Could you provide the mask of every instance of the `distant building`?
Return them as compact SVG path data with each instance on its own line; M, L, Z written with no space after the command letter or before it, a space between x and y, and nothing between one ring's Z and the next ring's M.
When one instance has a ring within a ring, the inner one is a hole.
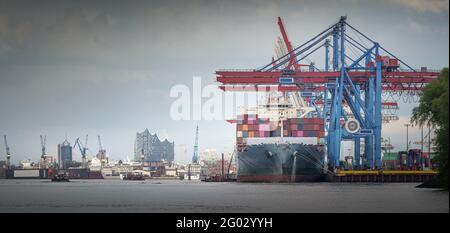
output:
M19 163L19 167L21 167L23 169L30 169L34 167L34 163L29 159L24 159L26 160L20 160Z
M210 161L205 161L204 164L203 168L205 168L207 172L203 171L202 172L209 176L221 176L222 174L222 163L221 158L220 160ZM228 168L229 170L229 174L231 175L236 173L236 164L234 158L230 165L229 160L224 159L223 164L223 172L224 177L226 177L228 173Z
M72 147L68 141L67 142L67 138L62 144L58 144L58 156L59 166L65 169L67 165L68 164L72 162Z
M202 167L200 164L196 163L191 163L186 165L184 173L184 179L189 180L200 180L200 178Z
M218 160L221 158L217 152L217 150L215 149L206 149L199 152L199 161L206 161L210 162Z
M135 161L141 161L141 155L144 154L144 162L166 161L171 162L174 160L174 142L170 142L166 139L162 141L158 138L156 134L152 134L151 135L147 128L144 132L140 133L136 133L135 146L135 155L134 157Z
M171 176L173 177L178 176L177 169L176 167L166 167L165 170L165 176Z
M215 149L206 149L199 152L199 161L209 162L213 162L221 160L221 153L220 153ZM231 154L229 153L224 153L224 159L226 160L230 160Z
M54 160L53 156L45 155L42 160L41 163L42 163L42 167L45 168L51 167L55 161Z

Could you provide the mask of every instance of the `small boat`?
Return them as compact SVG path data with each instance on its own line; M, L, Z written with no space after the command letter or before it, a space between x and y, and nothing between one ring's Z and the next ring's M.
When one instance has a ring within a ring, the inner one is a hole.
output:
M67 175L65 174L56 174L52 177L51 181L54 182L69 182L69 179Z

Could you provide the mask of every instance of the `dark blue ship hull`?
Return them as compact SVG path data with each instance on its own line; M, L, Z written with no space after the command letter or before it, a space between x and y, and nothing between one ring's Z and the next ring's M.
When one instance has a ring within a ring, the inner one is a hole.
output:
M324 172L325 156L324 147L321 145L310 145L298 143L290 144L280 144L273 143L269 144L247 145L242 151L238 152L237 161L237 182L310 182L319 181L323 178Z

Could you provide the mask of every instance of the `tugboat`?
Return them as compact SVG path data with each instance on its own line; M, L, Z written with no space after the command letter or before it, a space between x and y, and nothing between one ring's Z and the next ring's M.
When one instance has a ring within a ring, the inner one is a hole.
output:
M54 182L69 182L69 179L67 175L63 173L57 173L59 174L55 174L52 178L51 181Z

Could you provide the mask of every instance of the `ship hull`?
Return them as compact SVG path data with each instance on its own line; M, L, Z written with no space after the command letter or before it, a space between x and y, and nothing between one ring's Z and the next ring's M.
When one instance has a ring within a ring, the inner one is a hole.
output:
M324 176L324 161L325 155L323 147L319 145L295 144L277 144L269 144L247 145L245 149L239 152L237 158L237 167L238 165L237 178L237 182L311 182L320 181Z
M48 179L49 175L47 169L6 169L4 172L4 177L7 179Z
M100 171L90 171L92 170L81 168L83 169L69 169L67 170L68 178L71 179L105 179Z

